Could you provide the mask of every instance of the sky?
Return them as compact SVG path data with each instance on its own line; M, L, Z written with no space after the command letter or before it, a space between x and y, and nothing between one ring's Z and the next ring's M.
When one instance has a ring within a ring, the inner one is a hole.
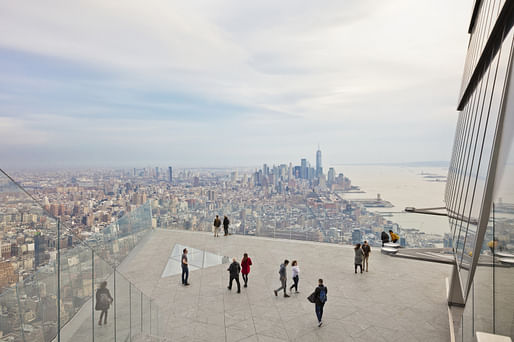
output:
M317 145L323 152L323 166L350 163L393 163L449 160L457 118L456 108L468 40L467 30L473 5L471 0L303 1L249 1L231 0L209 1L130 0L24 1L0 0L0 163L1 168L23 168L102 166L124 166L229 167L296 162L305 156L314 164Z

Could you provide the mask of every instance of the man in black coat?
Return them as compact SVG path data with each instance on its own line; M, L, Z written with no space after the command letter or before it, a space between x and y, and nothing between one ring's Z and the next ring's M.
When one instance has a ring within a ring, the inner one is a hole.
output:
M229 226L230 222L227 216L224 216L223 225L224 231L224 235L227 236L229 235L228 230L229 230Z
M230 275L230 277L228 289L231 290L233 281L234 280L236 281L238 288L238 289L237 293L241 293L240 288L239 274L241 270L240 264L236 261L236 258L233 258L233 262L232 262L227 270L229 271Z

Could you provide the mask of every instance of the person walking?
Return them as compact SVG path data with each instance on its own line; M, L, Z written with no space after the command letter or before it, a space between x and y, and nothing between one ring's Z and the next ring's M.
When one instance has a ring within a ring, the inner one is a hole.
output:
M382 247L384 247L384 244L389 242L389 234L388 236L387 232L384 231L381 233Z
M327 300L327 295L328 291L327 287L323 285L323 279L319 279L318 281L318 285L312 294L308 297L309 301L314 302L315 304L315 310L318 321L318 327L321 327L322 323L322 319L324 306Z
M242 277L244 282L244 286L245 288L247 287L248 279L248 275L250 272L250 266L252 265L252 261L251 258L249 258L247 253L244 253L243 258L241 262L241 266L242 270L241 269Z
M283 288L284 293L284 297L291 297L286 293L287 289L287 275L286 268L289 263L290 262L286 259L283 264L280 265L279 273L280 277L281 287L275 290L274 291L275 296L278 296L278 291L282 290Z
M227 288L231 291L232 287L233 280L235 280L237 284L238 289L237 293L240 293L241 291L240 287L239 274L241 270L241 268L239 264L236 260L236 258L233 258L233 260L228 269L230 276L229 285Z
M228 236L229 235L228 231L229 233L229 226L230 222L227 216L225 214L223 222L224 233L224 236Z
M112 297L109 290L107 288L107 281L102 281L99 287L96 292L96 301L95 310L101 311L99 320L98 325L102 326L102 317L103 319L103 325L107 324L107 315L110 305L113 301Z
M360 272L362 275L363 271L362 266L362 262L364 255L363 251L361 248L361 244L359 243L357 243L354 249L355 255L354 261L355 267L355 273L357 273L357 269L358 265L360 268Z
M214 227L214 237L218 237L219 235L219 231L221 224L221 220L220 220L218 215L216 215L216 216L213 223Z
M364 256L363 259L363 266L366 272L368 272L368 261L371 250L371 248L367 241L364 241L362 248Z
M298 264L296 260L293 260L292 263L292 278L294 282L294 284L290 287L290 291L292 294L292 289L295 288L295 293L299 293L298 289L299 277L300 270Z
M188 266L188 260L187 256L188 252L187 248L184 248L183 251L182 257L181 257L182 277L182 285L186 286L190 285L188 282L189 269Z

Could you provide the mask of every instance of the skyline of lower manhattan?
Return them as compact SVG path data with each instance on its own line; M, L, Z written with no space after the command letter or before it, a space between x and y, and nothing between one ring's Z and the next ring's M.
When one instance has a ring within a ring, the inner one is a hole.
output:
M30 2L0 2L0 162L0 342L170 341L225 342L286 341L510 342L514 334L514 0L442 1L334 1L321 4L305 0L246 2L232 0L188 2L155 0L112 3L91 0Z

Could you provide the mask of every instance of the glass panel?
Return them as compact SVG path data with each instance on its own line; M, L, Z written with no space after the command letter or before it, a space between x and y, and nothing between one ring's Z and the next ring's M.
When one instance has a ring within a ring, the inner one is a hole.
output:
M131 283L130 291L131 303L130 302L131 312L131 333L133 338L141 334L142 330L142 302L141 297L142 299L141 292Z
M473 296L473 287L467 300L466 305L462 319L462 329L461 334L463 342L469 341L473 341L475 333L474 329L473 312L474 307Z
M114 298L115 300L116 329L116 339L120 341L125 341L130 340L131 329L130 304L131 304L130 297L130 283L118 272L116 272L116 281Z
M151 328L151 303L152 305L150 298L143 294L142 299L142 315L143 321L142 319L143 327L143 334L147 334L146 335L150 334Z

